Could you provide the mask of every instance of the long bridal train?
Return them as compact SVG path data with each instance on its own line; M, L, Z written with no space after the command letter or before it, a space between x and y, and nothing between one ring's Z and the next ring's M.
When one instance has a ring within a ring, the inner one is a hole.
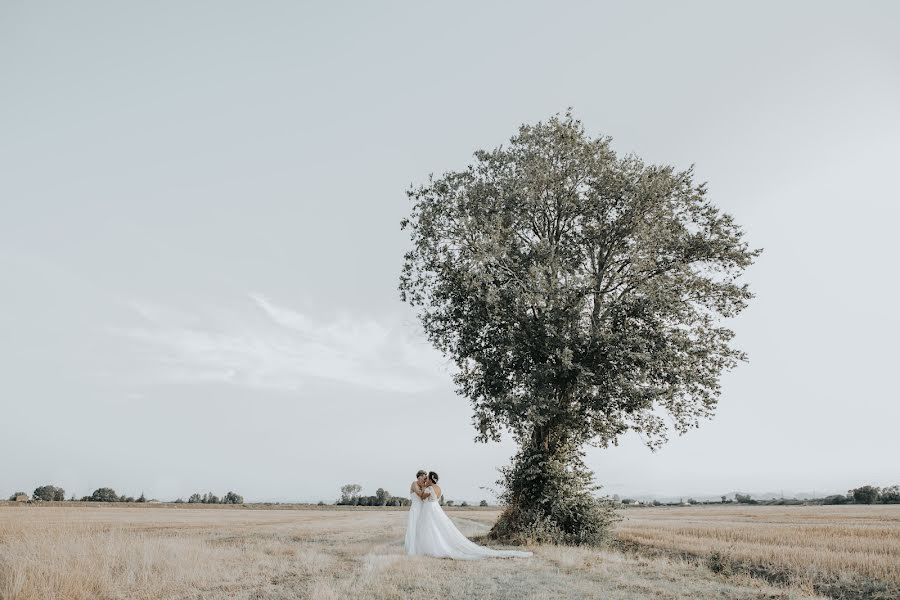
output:
M462 534L443 510L439 503L433 488L430 486L425 489L426 498L423 502L415 493L411 494L411 513L405 543L408 554L465 560L474 560L486 558L504 558L529 557L534 554L528 551L498 550L476 544Z

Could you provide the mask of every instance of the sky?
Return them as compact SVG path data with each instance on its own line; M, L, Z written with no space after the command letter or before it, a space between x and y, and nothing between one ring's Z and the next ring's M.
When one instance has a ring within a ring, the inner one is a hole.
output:
M451 500L493 499L498 470L516 450L512 441L476 444L469 401L455 393L452 362L432 348L397 288L409 236L398 223L410 210L409 187L474 162L473 152L506 144L519 128L572 108L590 136L609 135L615 152L695 171L695 182L707 181L710 199L743 227L749 245L765 249L743 278L757 297L729 324L750 360L724 375L716 416L653 453L634 432L609 449L589 449L586 459L605 495L718 495L736 491L841 493L855 486L900 484L897 281L898 160L900 149L900 5L892 2L553 2L329 2L0 2L0 457L0 495L52 483L79 497L101 486L162 499L233 490L253 501L333 501L347 482L403 494L418 468L436 469Z

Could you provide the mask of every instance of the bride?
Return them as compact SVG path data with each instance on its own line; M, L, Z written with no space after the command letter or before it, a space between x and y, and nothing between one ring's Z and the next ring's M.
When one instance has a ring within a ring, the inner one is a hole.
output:
M415 537L417 520L423 504L424 489L427 472L423 470L419 470L416 474L416 479L410 486L410 499L411 501L404 544L408 554L415 554Z
M414 531L407 530L406 546L408 554L467 560L473 560L492 557L531 557L533 552L506 550L497 550L476 544L462 534L442 509L439 502L443 492L438 484L438 474L431 471L424 480L424 490L419 494L415 489L411 490L411 511L415 511L415 517L410 519L409 525Z

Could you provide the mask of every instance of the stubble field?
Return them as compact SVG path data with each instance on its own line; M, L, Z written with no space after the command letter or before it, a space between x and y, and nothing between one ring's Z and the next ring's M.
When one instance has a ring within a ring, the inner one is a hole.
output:
M220 598L329 599L365 598L520 599L755 598L803 598L836 597L832 588L826 597L815 594L815 582L831 572L854 584L864 580L900 582L900 507L712 507L627 509L617 529L619 544L607 550L537 546L531 559L494 559L470 562L404 556L402 544L407 512L400 510L268 510L112 506L0 506L0 600L65 599L216 599ZM464 533L474 538L486 532L498 514L495 510L449 510L450 515ZM787 585L769 583L738 568L743 560L783 567ZM708 560L715 551L718 562Z

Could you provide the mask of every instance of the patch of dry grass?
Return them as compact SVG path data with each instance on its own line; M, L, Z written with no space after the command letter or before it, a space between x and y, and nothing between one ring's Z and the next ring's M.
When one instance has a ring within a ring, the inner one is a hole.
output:
M705 558L713 567L728 571L752 572L772 580L786 581L836 597L859 598L900 598L900 505L790 506L700 506L691 507L634 508L625 511L625 519L617 524L617 537L624 546L651 549Z
M0 600L73 599L215 599L224 598L345 600L351 596L383 600L419 597L450 599L551 599L724 598L809 598L802 590L784 590L747 577L727 578L679 559L645 557L585 548L536 547L534 558L457 561L405 556L402 545L406 516L405 511L166 510L129 507L28 507L0 507ZM498 514L493 511L450 511L451 516L468 536L484 535Z

